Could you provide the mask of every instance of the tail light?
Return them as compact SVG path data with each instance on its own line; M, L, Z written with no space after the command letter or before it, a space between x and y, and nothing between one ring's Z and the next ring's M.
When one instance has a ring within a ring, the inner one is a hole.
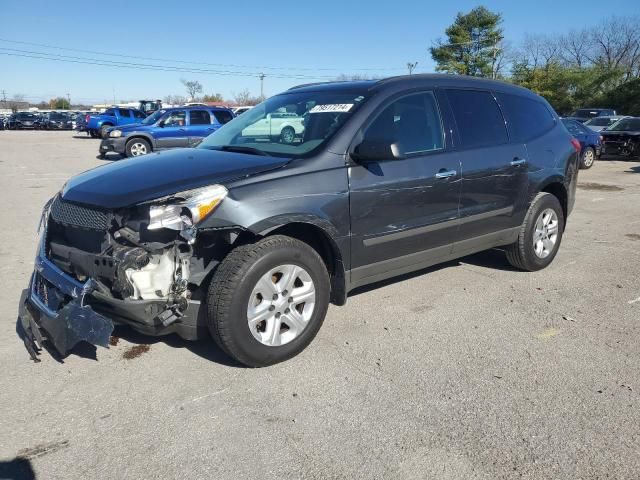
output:
M581 145L579 141L575 138L572 137L571 139L571 143L577 153L580 153L581 149Z
M601 144L604 140L604 137L601 135L600 134L599 139L599 140Z
M88 123L89 121L90 115L86 115L85 118L85 122Z

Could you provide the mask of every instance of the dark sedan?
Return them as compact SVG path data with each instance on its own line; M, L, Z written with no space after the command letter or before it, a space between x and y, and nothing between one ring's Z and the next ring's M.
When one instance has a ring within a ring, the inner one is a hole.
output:
M51 130L68 130L72 129L72 119L68 114L59 112L50 112L45 114L43 119L41 120L40 125L42 129Z
M561 120L572 136L578 140L581 146L581 157L580 168L587 169L592 167L596 159L601 154L602 138L599 132L595 132L576 120L565 118Z
M603 154L610 155L614 155L629 158L636 158L640 157L640 118L636 117L628 117L620 120L603 131L600 132L603 138Z
M12 114L9 118L7 124L7 129L34 129L38 127L38 115L28 112L17 112L19 113Z

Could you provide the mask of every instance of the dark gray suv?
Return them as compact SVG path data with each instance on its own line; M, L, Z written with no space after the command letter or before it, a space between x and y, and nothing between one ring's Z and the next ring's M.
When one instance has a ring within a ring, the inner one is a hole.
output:
M63 356L80 340L106 346L115 322L154 336L173 332L191 340L209 332L224 351L246 366L264 366L288 359L303 350L319 331L329 304L344 305L351 289L493 247L503 247L511 264L529 272L549 266L557 253L574 199L578 170L579 146L544 99L522 88L499 82L455 76L416 75L375 81L314 84L296 87L269 99L220 128L195 148L156 153L96 168L72 178L46 206L42 214L40 247L21 318L26 344L35 359L38 344L49 342ZM267 128L272 114L287 114L300 120L300 133L287 142Z

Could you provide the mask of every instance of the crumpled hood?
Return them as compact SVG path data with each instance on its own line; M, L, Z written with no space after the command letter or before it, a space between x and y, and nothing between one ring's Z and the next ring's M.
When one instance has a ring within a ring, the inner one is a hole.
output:
M63 190L62 196L66 200L108 209L121 208L187 190L214 184L226 184L233 180L283 167L290 159L192 148L165 151L119 161L84 172L70 179Z

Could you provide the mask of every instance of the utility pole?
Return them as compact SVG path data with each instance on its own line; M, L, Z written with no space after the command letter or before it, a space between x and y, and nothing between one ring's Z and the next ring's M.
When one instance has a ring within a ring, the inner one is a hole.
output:
M2 94L3 108L6 108L7 103L6 96L6 91L3 89L1 92Z
M264 73L260 73L259 76L260 82L260 86L261 98L264 98L264 90L263 86L265 75Z
M407 62L408 74L411 75L412 75L413 70L415 69L418 64L417 60L416 62L410 63L412 62Z
M69 93L65 94L67 95L68 107L69 110L71 106L70 98L70 94Z

